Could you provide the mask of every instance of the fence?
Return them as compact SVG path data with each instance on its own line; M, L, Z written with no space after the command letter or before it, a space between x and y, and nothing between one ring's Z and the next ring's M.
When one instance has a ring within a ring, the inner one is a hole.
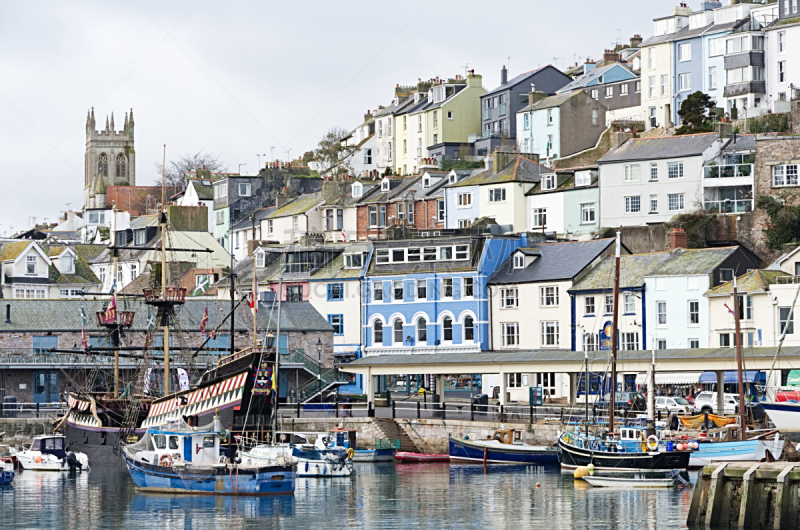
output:
M47 415L56 416L62 416L67 410L67 404L63 402L41 403L17 402L5 403L0 404L0 417L7 418L45 418L50 417Z

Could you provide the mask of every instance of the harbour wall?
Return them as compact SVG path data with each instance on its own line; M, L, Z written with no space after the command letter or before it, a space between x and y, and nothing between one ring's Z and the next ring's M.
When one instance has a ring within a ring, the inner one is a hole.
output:
M30 442L34 436L52 433L53 421L49 418L0 418L0 433L4 433L0 442L9 445L17 445Z

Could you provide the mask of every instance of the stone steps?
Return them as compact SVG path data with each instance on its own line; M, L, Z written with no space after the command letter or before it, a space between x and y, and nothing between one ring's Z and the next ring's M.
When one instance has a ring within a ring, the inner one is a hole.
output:
M399 451L406 452L423 452L412 438L408 436L396 420L388 418L374 418L373 420L375 424L386 439L393 440L400 439L400 447Z

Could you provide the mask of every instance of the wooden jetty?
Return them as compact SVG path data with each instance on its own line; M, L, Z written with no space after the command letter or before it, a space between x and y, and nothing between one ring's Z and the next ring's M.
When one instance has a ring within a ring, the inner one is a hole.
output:
M800 528L800 462L781 462L763 463L741 462L717 462L705 467L698 472L698 477L690 507L687 524L691 528L758 528L779 530Z

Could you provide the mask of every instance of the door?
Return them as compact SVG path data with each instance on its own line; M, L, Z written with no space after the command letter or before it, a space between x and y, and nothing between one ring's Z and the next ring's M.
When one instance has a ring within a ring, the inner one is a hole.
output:
M58 390L58 372L46 370L44 371L38 371L34 372L33 391L33 403L50 403L59 401Z
M184 436L184 460L187 462L191 462L193 457L192 436Z

